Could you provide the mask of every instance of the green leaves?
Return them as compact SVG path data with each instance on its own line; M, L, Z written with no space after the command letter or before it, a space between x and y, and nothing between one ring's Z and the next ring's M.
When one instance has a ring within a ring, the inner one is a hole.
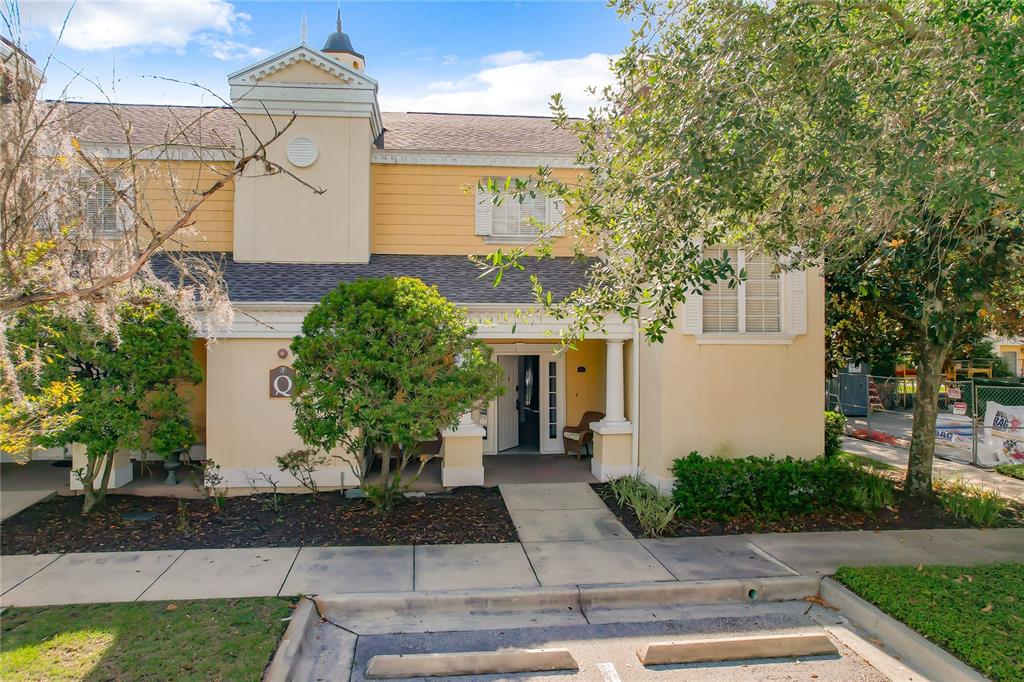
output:
M461 415L485 404L497 394L500 368L490 360L490 347L473 337L474 330L464 312L418 279L401 277L358 281L338 286L306 315L301 334L292 341L296 378L292 403L296 413L295 430L307 445L327 451L340 450L356 456L375 447L390 451L395 447L403 453L402 467L418 442L433 440L439 430L456 427ZM363 479L369 462L356 465L356 475Z
M16 343L34 345L50 360L38 368L23 368L18 377L22 389L28 396L40 395L40 387L71 381L77 385L77 402L59 406L52 418L74 409L75 417L65 428L48 434L39 444L46 446L83 443L92 466L83 482L89 490L95 482L102 498L104 482L97 476L100 465L117 450L144 447L163 456L192 445L194 438L186 401L178 389L202 381L202 371L192 352L192 334L173 308L157 302L136 305L125 303L119 307L119 322L113 329L90 313L80 320L73 320L39 307L22 310L8 336Z

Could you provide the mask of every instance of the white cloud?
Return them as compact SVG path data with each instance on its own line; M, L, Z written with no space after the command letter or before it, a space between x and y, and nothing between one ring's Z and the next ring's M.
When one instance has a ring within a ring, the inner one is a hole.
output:
M26 2L21 13L31 27L45 27L55 39L58 35L70 7L71 13L61 40L61 45L83 51L100 51L118 48L169 48L182 51L191 41L197 41L212 56L219 59L232 59L252 56L254 48L225 38L236 33L246 34L245 23L251 18L225 0L164 0L137 2L122 0L80 0L73 6L65 0Z
M599 89L612 81L609 65L610 55L595 53L579 58L548 60L538 59L535 54L519 53L519 60L508 56L514 63L486 68L458 81L438 81L426 85L424 94L408 96L387 94L387 81L381 83L382 92L380 97L382 108L389 111L426 111L464 113L483 113L545 115L550 113L550 95L560 91L569 114L582 115L596 98L586 91L591 86Z
M251 46L233 40L206 35L202 35L196 40L209 55L221 61L246 60L256 60L268 55L269 51L263 48Z
M491 54L486 56L481 59L482 63L498 67L514 65L533 61L540 57L541 53L537 52L526 52L519 50L512 50L503 52Z

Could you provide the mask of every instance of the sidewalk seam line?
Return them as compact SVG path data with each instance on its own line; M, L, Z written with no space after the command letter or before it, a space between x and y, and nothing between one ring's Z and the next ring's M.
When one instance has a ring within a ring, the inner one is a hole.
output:
M45 569L50 566L61 558L67 555L69 553L58 553L56 557L38 569L22 579L1 593L0 596L4 595L9 593L32 578ZM7 555L10 556L19 556L17 555Z
M283 579L279 588L274 595L280 597L284 586L286 583L291 571L293 568L299 554L303 548L302 546L299 546L291 563Z
M417 591L417 583L416 579L417 575L416 564L416 551L417 545L414 543L412 546L412 591L415 592Z
M633 538L634 543L635 542L647 553L671 576L673 581L677 582L681 582L680 578L675 575L660 559L643 544L640 539ZM650 581L653 582L668 582L667 581L662 581Z
M138 601L154 586L166 573L181 557L188 550L180 550L178 555L174 559L142 592L133 599L133 601Z
M540 580L536 570L528 553L523 542L519 541L518 543L526 558L537 583L538 587L543 587Z
M749 538L745 538L746 542L748 542L755 551L756 553L790 571L795 575L802 575L792 567L778 559L759 546L752 542Z

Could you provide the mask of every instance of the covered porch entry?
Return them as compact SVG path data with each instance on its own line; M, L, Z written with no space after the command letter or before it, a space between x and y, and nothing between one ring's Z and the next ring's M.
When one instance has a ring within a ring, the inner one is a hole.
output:
M610 324L604 334L578 342L573 348L562 348L556 340L559 324L534 321L516 324L492 322L494 318L478 313L478 335L492 346L495 361L501 366L504 393L482 408L464 415L457 428L442 432L442 479L445 486L532 482L586 482L607 480L633 471L635 458L632 419L636 391L629 383L636 375L633 358L635 345L632 324ZM583 447L572 438L578 426L588 430L592 442Z

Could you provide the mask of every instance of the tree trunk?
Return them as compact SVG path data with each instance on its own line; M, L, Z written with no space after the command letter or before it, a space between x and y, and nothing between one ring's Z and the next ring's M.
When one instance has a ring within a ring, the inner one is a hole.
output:
M87 468L86 478L82 479L84 497L83 502L82 514L87 515L104 502L112 466L113 455L106 455L95 458ZM103 470L101 475L99 489L95 485L98 467L102 462Z
M935 445L936 424L939 408L938 404L942 377L942 370L948 350L945 346L924 342L917 368L917 383L913 419L913 426L908 465L905 481L905 492L908 497L920 500L934 498L932 473Z

